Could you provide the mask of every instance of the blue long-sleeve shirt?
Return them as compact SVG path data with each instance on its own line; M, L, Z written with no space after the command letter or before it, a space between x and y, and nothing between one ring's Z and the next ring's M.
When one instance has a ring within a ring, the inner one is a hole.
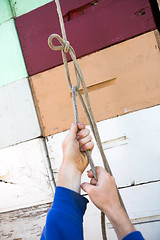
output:
M56 187L56 189L54 199L52 206L47 215L46 224L43 230L43 232L40 240L83 240L83 216L85 212L88 201L86 198L75 192L69 189L61 187ZM139 231L136 231L129 234L121 240L144 240L144 239Z

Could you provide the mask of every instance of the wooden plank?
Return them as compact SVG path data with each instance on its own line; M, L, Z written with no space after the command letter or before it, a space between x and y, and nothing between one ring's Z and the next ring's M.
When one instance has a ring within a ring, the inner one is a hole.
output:
M32 139L41 136L41 132L33 100L31 93L29 84L28 79L22 79L8 85L0 87L0 129L1 135L0 144L0 148L2 148Z
M41 235L41 233L45 224L45 221L48 209L50 208L50 204L49 203L47 204L40 205L36 206L33 206L29 208L19 209L19 210L2 213L0 215L0 223L1 221L0 230L0 238L4 240L21 240L23 239L28 240L26 239L35 240L39 240Z
M119 117L103 121L98 123L98 127L100 134L103 147L114 176L116 180L118 186L121 187L150 182L160 180L159 174L160 170L159 155L160 157L160 150L157 144L160 140L160 134L159 136L160 128L159 124L160 116L160 106L154 107L132 113ZM67 132L63 132L47 137L46 141L48 149L50 160L51 158L52 167L54 172L58 172L63 158L62 153L61 146L64 138ZM99 165L103 166L102 161L96 144L93 153L93 157L95 165ZM83 181L88 180L86 172L83 177Z
M0 53L1 51L0 58L0 86L2 86L26 77L27 73L19 42L15 26L14 24L14 20L10 19L12 20L5 22L4 23L0 25Z
M116 0L104 1L106 0L96 1L98 4L93 3L93 1L86 0L80 1L76 0L61 0L62 9L68 38L75 50L78 58L80 57L96 51L103 48L120 42L151 30L156 29L156 27L149 2L149 0L122 0L117 2ZM28 72L30 76L61 64L62 62L61 53L53 51L48 47L47 40L50 34L55 33L60 34L60 28L55 4L53 1L31 12L17 18L16 20L16 24L19 35Z
M10 0L13 12L14 12L14 16L17 17L27 13L35 9L48 3L52 1L53 0L35 0L37 1L29 0Z
M0 208L0 212L3 212L31 206L46 203L52 201L52 193L49 182L48 178L48 174L46 168L47 154L45 148L44 143L42 139L39 138L34 140L19 144L11 147L5 148L0 150L0 162L1 166L0 173L0 189L1 195Z
M0 10L0 24L1 24L5 21L10 20L8 19L12 18L12 13L9 2L8 0L1 0L1 1L0 5L1 3Z
M99 121L148 107L159 104L160 102L159 95L159 91L160 81L159 83L160 73L159 69L160 61L160 55L158 42L159 38L159 34L158 31L153 31L129 40L119 44L82 58L79 61L88 89L92 107L96 120ZM47 136L59 132L66 130L74 120L71 94L69 91L63 65L36 75L30 78L33 93L35 102L39 116L43 136ZM75 77L73 63L69 63L70 73L73 80L73 84L75 84ZM86 122L82 108L78 101L80 120Z

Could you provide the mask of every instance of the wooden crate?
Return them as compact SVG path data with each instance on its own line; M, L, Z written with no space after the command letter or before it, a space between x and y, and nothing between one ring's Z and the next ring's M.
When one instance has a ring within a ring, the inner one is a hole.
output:
M0 143L0 148L2 148L22 142L41 136L41 132L36 112L33 100L31 93L29 84L28 79L22 79L8 85L0 87L0 130L1 134Z
M160 102L159 94L160 82L159 80L160 76L159 65L160 67L159 36L158 31L152 31L119 44L82 58L78 61L83 71L95 117L97 121L99 121L148 107L159 104ZM71 94L68 88L64 67L63 65L33 76L30 78L34 99L36 105L43 134L44 137L68 129L74 120ZM80 121L86 122L82 108L78 102L80 118ZM72 79L75 85L75 78L73 66L71 62L69 65Z
M102 0L98 1L84 0L61 0L61 4L68 38L75 50L78 58L108 46L112 45L157 28L154 19L149 2L149 0L108 0L110 1ZM60 28L55 4L53 1L31 12L17 18L16 20L16 24L25 60L28 72L30 76L59 65L62 63L61 53L53 51L48 47L48 38L52 33L56 33L60 34Z
M27 73L24 61L22 54L20 45L15 26L14 21L13 19L9 20L10 21L5 22L0 25L0 54L0 86L2 86L10 83L23 78L27 77Z

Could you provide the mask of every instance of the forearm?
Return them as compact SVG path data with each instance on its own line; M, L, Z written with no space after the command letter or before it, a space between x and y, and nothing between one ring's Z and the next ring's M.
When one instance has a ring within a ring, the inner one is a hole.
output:
M58 177L57 186L59 186L67 188L74 191L78 193L80 193L80 187L81 177L81 173L71 164L72 165L66 164L68 165L62 164L61 168L60 169Z
M130 233L136 231L130 220L127 215L123 208L120 206L115 209L110 209L107 211L105 213L114 228L118 238L120 240L122 239Z

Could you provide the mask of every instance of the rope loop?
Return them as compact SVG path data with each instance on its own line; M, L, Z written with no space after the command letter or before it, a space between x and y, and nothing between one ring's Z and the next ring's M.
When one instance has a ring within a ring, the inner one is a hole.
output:
M48 43L49 47L53 50L57 50L55 51L60 50L65 52L63 53L68 53L70 51L71 45L70 47L70 42L68 41L63 40L58 34L51 34L48 39ZM61 46L57 46L53 45L52 41L53 39L57 39L61 44Z
M65 68L67 79L70 90L72 90L72 85L70 77L68 63L66 55L68 53L70 54L71 58L73 61L77 82L76 90L77 92L80 86L80 82L83 77L80 67L77 60L76 55L74 50L70 44L70 42L61 38L58 34L51 34L48 39L48 43L49 47L53 50L61 50L62 52L63 61L65 66ZM60 42L61 46L57 46L53 45L52 41L53 39L57 39Z

